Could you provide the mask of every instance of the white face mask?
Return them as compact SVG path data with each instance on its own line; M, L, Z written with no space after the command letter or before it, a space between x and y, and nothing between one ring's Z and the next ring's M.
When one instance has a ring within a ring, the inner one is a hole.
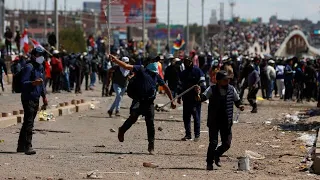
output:
M44 57L42 56L38 57L37 56L36 61L37 63L42 64L44 61Z

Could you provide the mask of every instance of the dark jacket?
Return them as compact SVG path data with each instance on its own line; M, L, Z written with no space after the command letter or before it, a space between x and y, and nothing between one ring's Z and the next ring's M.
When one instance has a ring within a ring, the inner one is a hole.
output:
M209 98L208 115L208 120L207 125L209 128L218 124L220 124L227 125L231 127L233 123L233 110L234 102L238 108L241 104L240 99L235 90L233 86L229 85L226 91L226 95L225 96L221 95L220 90L217 85L210 86L211 90L211 96L206 98ZM226 111L221 111L221 109L225 110ZM203 97L202 98L204 101Z
M168 85L171 90L177 90L177 86L178 86L180 70L180 66L176 64L175 65L171 64L171 65L167 67L165 71L164 80L168 82Z
M201 69L195 66L192 68L187 68L183 71L182 72L179 78L180 80L178 87L178 90L179 94L185 91L191 87L195 85L200 85L202 92L204 91L206 87L205 78L203 73ZM191 90L191 91L187 93L182 97L183 99L183 101L193 102L195 98L194 97L196 96L196 92Z
M36 101L40 99L40 96L45 97L46 90L44 84L37 86L33 86L31 82L39 78L45 79L44 74L44 70L43 66L36 63L28 63L22 71L22 76L21 81L22 85L21 100L24 101L32 100Z
M7 68L5 63L1 57L0 60L0 70L2 71L2 68L4 72L7 76L8 72L7 74ZM1 73L0 77L1 75L2 77L2 72Z

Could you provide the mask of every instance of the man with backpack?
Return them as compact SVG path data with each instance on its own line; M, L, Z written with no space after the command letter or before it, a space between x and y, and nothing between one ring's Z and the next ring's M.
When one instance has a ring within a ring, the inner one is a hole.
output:
M39 106L39 100L41 95L43 101L44 109L48 104L46 96L46 90L44 84L44 69L42 65L44 61L43 53L43 49L39 48L34 48L31 53L31 59L21 71L21 101L23 106L24 112L24 116L22 128L21 127L18 143L17 152L23 152L27 155L33 155L37 153L32 148L32 133L34 125L34 120L37 114Z
M163 79L161 79L158 73L158 62L154 62L149 64L146 68L140 65L130 65L122 61L111 55L111 61L118 65L124 69L132 71L136 75L130 80L127 91L129 97L133 99L132 104L130 108L130 115L123 125L119 128L118 137L119 141L122 142L124 141L124 135L127 130L137 121L140 115L145 116L146 126L147 124L148 143L148 150L151 155L155 154L154 153L155 127L154 129L154 102L156 95L157 85L163 86L166 93L171 101L173 98L171 92L169 88L165 83ZM171 104L171 108L175 109L177 107L173 101ZM157 57L156 60L160 60L160 57Z

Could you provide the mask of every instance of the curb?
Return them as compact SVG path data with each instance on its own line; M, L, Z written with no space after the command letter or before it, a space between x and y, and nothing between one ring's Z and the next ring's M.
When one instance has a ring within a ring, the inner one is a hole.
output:
M72 100L71 103L67 102L61 103L58 104L62 105L56 108L46 110L46 113L50 114L52 113L54 117L59 117L72 114L86 111L90 110L92 105L95 106L101 102L98 101L94 101L86 102L83 99L79 100ZM0 116L0 128L4 128L19 124L23 122L23 110L15 110L11 113L2 113ZM34 121L39 121L39 117L38 113ZM76 102L77 103L72 103L72 102Z

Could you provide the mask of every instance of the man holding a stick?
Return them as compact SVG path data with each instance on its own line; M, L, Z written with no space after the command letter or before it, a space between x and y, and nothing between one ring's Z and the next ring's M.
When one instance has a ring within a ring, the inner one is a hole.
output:
M244 106L242 105L238 94L236 90L233 86L229 85L230 80L227 72L223 70L218 72L216 76L217 84L210 87L206 89L204 93L200 95L201 91L200 86L196 86L196 91L198 94L195 98L197 102L203 102L209 100L208 114L208 118L207 125L209 129L209 145L207 155L207 170L214 170L213 161L219 167L221 167L220 161L220 157L230 148L232 139L232 131L231 131L233 123L233 107L234 105L242 111L244 110ZM217 149L218 143L218 136L219 132L221 137L221 144Z

